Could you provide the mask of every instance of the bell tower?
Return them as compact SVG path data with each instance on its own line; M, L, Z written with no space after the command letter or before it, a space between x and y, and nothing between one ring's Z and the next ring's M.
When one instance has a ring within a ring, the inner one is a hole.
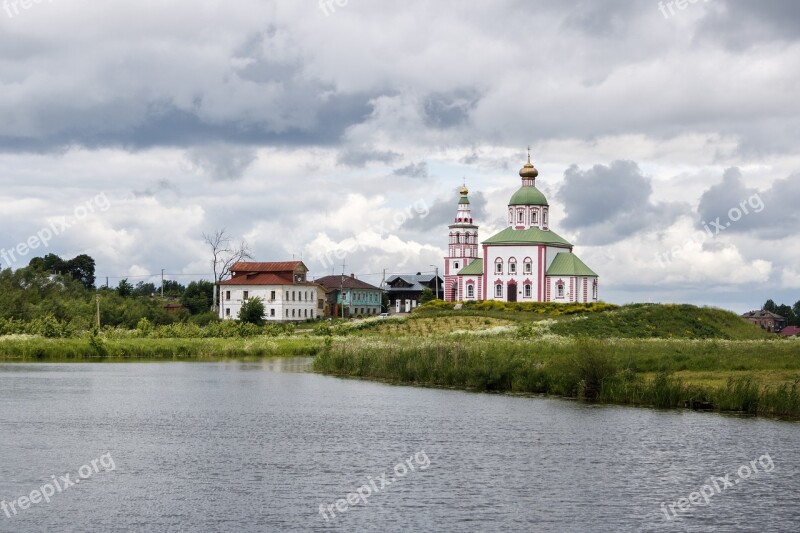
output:
M468 265L475 259L479 257L478 226L473 224L467 188L464 184L460 190L460 197L454 223L449 226L449 237L448 254L445 258L444 286L445 292L444 296L446 301L458 301L462 299L459 294L458 279L457 275L460 270Z

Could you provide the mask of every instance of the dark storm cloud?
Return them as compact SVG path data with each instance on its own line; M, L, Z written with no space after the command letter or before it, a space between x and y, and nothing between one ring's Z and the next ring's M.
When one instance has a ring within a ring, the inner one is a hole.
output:
M709 230L714 234L753 233L760 238L771 240L781 239L795 234L800 224L800 212L797 207L800 203L800 173L775 181L769 189L761 191L753 187L748 187L740 169L734 167L726 170L721 183L713 186L702 194L698 209L698 227Z
M402 157L402 154L391 151L377 150L369 148L352 148L346 148L337 155L337 164L345 166L360 168L371 162L379 162L389 164Z
M430 231L441 233L448 225L453 223L458 207L459 194L458 189L454 189L452 197L434 200L433 203L429 203L429 208L426 216L417 213L403 224L402 229L426 232ZM482 192L474 192L469 195L471 212L473 219L477 224L486 219L488 214L486 209L487 201Z
M426 126L436 128L448 128L462 125L468 122L470 112L475 108L480 100L480 95L476 89L459 89L445 93L434 93L428 96L423 104L424 121Z
M393 175L398 176L417 178L424 178L428 177L428 163L423 161L418 163L410 163L409 165L399 168L393 170Z
M797 40L800 36L800 3L795 0L771 0L763 2L754 2L750 0L728 0L717 6L711 6L703 20L697 28L698 39L714 42L721 42L730 49L738 51L764 42Z
M211 144L213 145L198 146L194 147L187 152L186 157L193 167L215 180L226 181L235 180L241 178L249 167L257 158L256 151L252 148L222 144Z
M584 171L573 165L565 173L565 179L557 193L557 198L565 205L566 217L561 223L564 228L580 231L582 241L597 244L610 244L642 231L649 230L662 225L668 227L677 216L690 212L688 204L676 203L660 203L651 201L652 189L651 179L643 175L635 162L618 160L607 166L598 164Z

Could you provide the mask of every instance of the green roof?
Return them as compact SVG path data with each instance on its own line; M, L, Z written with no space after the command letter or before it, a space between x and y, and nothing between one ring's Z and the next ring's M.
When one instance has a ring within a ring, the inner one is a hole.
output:
M562 252L557 254L546 273L547 276L590 276L597 277L597 274L588 267L573 253Z
M542 205L547 206L549 205L543 193L534 186L522 186L511 198L508 205Z
M522 230L517 230L512 227L508 227L497 234L484 241L483 244L548 244L564 246L572 246L570 243L555 233L549 230L545 231L537 227L533 227Z
M470 204L469 200L467 196L461 196L460 201L459 199L459 204Z
M468 265L461 269L456 275L483 275L483 259L479 258L474 260Z

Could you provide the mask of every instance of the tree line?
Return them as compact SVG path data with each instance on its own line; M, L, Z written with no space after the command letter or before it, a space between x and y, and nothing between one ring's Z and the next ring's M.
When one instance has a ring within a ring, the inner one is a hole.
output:
M768 299L762 307L762 310L768 311L774 313L787 319L787 325L794 326L800 326L800 300L796 302L791 306L784 304L777 305L772 299Z

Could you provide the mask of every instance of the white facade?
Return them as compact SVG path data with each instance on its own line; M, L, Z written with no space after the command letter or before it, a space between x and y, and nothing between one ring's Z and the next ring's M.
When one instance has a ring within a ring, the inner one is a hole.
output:
M257 297L262 300L265 310L265 320L279 322L301 321L321 317L324 311L325 291L317 285L288 285L222 285L220 313L220 318L227 319L237 319L243 303L246 299Z
M573 246L550 229L549 206L544 194L536 188L535 183L538 172L530 162L530 155L528 161L519 172L523 184L511 197L507 210L508 227L482 243L483 258L478 258L472 245L477 241L478 227L472 224L466 188L462 188L455 223L449 226L449 243L448 254L445 258L445 299L450 301L489 300L517 302L593 302L598 300L598 276L573 254Z

